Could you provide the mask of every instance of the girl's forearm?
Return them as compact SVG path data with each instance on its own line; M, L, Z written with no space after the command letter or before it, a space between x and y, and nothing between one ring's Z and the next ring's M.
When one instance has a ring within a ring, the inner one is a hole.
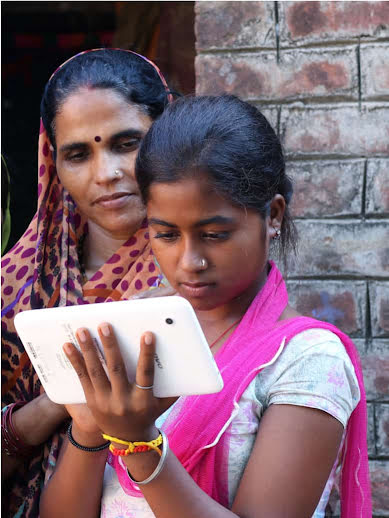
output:
M75 447L66 439L63 444L58 462L54 473L43 492L41 497L40 508L40 518L97 518L100 514L100 509L104 471L108 449L97 452L85 452ZM80 444L91 447L98 446L101 441L101 435L95 437L83 434L73 424L73 438Z
M174 517L187 518L230 518L238 516L218 503L206 494L193 480L170 449L163 468L158 477L148 484L139 486L142 491L156 518L170 518ZM139 481L146 479L154 470L158 464L159 458L155 451L154 452L140 453L123 458L133 479Z

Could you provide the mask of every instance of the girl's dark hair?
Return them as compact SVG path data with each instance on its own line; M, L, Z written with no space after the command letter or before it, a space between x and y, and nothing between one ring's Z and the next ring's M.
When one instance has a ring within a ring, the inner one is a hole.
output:
M257 211L263 218L269 214L271 200L278 193L284 197L287 205L281 228L280 251L284 261L288 247L296 248L296 231L288 207L293 191L291 181L285 173L285 163L281 145L279 140L266 118L253 106L231 95L221 96L203 96L179 99L167 108L158 120L154 122L141 144L136 162L136 176L144 202L147 203L151 185L156 182L161 183L176 182L184 178L203 172L209 176L211 184L215 190L236 205Z
M56 150L55 139L55 117L68 96L82 87L106 89L111 89L119 93L129 104L137 104L154 120L161 114L168 103L168 94L162 81L155 68L143 58L133 53L118 49L100 49L96 51L91 51L76 56L59 68L46 85L41 102L41 117L52 145Z

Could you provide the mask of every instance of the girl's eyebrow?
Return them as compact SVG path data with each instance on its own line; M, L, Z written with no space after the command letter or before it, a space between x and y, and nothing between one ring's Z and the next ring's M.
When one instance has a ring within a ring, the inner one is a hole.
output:
M230 217L222 216L216 216L201 220L195 223L194 227L199 227L208 225L213 224L231 224L235 223L235 219ZM157 218L149 218L148 220L149 224L154 225L158 225L165 226L171 228L177 228L177 225L161 220Z
M211 224L231 224L235 223L235 219L234 218L218 215L213 217L212 217L202 220L201 220L195 224L195 227L205 226Z
M152 225L158 225L165 226L171 228L177 228L177 225L161 220L157 218L148 218L148 223Z

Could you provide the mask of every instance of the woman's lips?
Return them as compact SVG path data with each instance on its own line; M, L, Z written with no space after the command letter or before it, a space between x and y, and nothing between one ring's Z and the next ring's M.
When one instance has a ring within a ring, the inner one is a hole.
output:
M96 199L93 203L93 205L98 205L106 209L117 209L121 208L126 205L130 197L135 195L132 193L121 192L123 193L116 193L112 195L103 196Z
M180 289L186 296L194 298L201 298L206 296L210 294L210 292L215 285L212 283L188 283L182 282L184 283L180 283Z

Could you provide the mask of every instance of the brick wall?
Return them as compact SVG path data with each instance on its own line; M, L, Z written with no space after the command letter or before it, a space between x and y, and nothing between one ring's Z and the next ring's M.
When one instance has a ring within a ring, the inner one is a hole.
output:
M369 449L374 512L376 517L389 517L389 183L389 2L218 2L198 1L196 5L196 90L198 94L233 93L261 108L280 136L287 156L289 173L295 181L295 193L292 207L300 235L300 252L289 271L289 286L292 303L305 314L333 322L352 336L361 353L369 408Z

